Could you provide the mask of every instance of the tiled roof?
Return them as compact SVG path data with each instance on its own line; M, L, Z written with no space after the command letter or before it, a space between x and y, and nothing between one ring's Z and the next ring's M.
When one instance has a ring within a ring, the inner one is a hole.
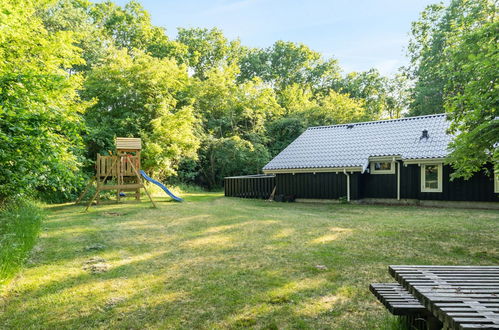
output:
M446 133L450 125L444 114L433 115L403 118L399 119L328 126L310 127L301 135L266 165L263 170L350 167L361 167L365 171L369 162L369 157L376 156L399 156L403 159L436 158L444 158L448 153L447 147L453 136ZM430 138L422 138L422 130L427 130Z

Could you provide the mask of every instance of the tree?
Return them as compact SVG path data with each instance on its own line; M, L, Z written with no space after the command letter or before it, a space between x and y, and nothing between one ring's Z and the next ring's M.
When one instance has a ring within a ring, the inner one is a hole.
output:
M177 41L186 47L186 52L184 61L194 72L194 76L201 79L205 79L208 71L215 69L220 69L225 66L230 66L237 63L245 50L240 44L239 40L229 41L226 39L221 30L214 28L210 30L199 28L179 28L178 31Z
M284 110L284 114L288 116L302 112L312 108L317 107L317 104L313 94L310 88L304 87L298 84L294 83L294 84L287 86L281 90L277 96L279 104Z
M268 140L267 144L270 155L274 157L283 150L301 134L307 129L307 124L306 120L302 117L295 116L297 117L282 117L270 122L267 126L267 132Z
M448 160L454 167L453 178L460 177L469 178L476 172L484 168L485 163L493 162L497 167L498 159L497 143L499 139L499 132L496 118L498 114L498 98L497 75L498 70L497 33L498 27L496 2L489 0L453 0L447 7L440 5L429 6L421 15L421 19L413 24L412 37L409 47L409 53L411 57L412 73L416 79L413 95L414 101L411 106L411 114L422 114L446 112L451 123L450 131L457 135L450 147L452 151Z
M152 128L150 132L143 134L147 146L144 151L144 158L143 167L147 169L153 170L156 176L164 178L170 176L175 175L180 163L189 160L197 160L197 151L199 147L199 140L194 131L197 122L191 107L183 107L175 113L169 112L151 121Z
M448 61L446 65L446 73L447 83L445 89L445 107L450 119L452 120L451 129L457 136L451 146L452 151L449 160L455 169L452 177L460 177L469 178L474 173L483 169L487 163L494 163L499 170L499 150L498 146L499 138L499 89L497 73L499 69L499 53L497 48L499 23L496 21L492 21L454 41L453 45L446 50Z
M411 83L406 74L400 72L393 77L389 79L386 85L386 91L387 95L386 99L386 108L384 112L384 116L393 119L399 118L408 112L409 106L411 102L410 85Z
M395 114L401 110L392 108L395 106L400 108L402 101L395 98L399 96L396 92L394 82L383 76L376 69L372 69L365 72L352 72L338 82L332 87L342 93L349 94L351 98L363 100L365 104L366 112L365 120L377 120Z
M354 122L365 121L368 116L365 109L363 100L357 100L352 98L346 94L341 94L331 90L328 94L318 99L316 107L301 112L302 116L307 119L308 126L316 126L340 124Z
M222 69L213 69L206 73L206 80L199 80L194 83L191 96L194 101L193 106L196 112L203 122L204 132L218 138L236 135L246 137L264 134L264 125L266 121L279 115L282 111L276 101L273 90L262 85L261 81L257 80L239 84L235 81L238 71L237 66L233 65Z
M453 41L460 38L465 34L479 27L496 15L495 5L492 0L452 0L447 8L443 4L430 5L422 12L418 21L412 23L411 36L408 48L408 52L411 63L410 71L416 82L413 91L413 100L410 110L410 115L420 115L444 112L445 86L448 81L446 67L447 59L446 50Z
M198 145L194 132L194 119L191 108L180 105L179 100L185 92L188 78L186 66L180 66L173 60L156 58L137 50L130 55L126 49L114 50L104 61L90 72L85 83L84 98L90 100L96 99L95 104L89 108L85 117L90 131L86 138L90 153L89 157L93 159L96 153L114 149L113 144L115 136L143 137L144 142L144 160L145 168L159 174L172 174L182 157L193 157Z
M241 72L239 76L239 81L246 81L258 77L278 90L281 90L288 86L295 84L302 86L307 86L316 89L320 89L331 84L334 80L339 78L339 68L336 60L332 59L327 61L323 59L320 53L314 51L302 44L298 44L290 42L277 41L274 45L266 49L254 49L248 52L246 56L241 59L240 64Z
M73 66L83 64L79 49L74 44L72 32L63 31L48 33L37 13L45 8L37 1L22 0L14 2L8 1L2 3L0 11L0 86L0 172L0 200L32 193L37 189L46 193L62 193L67 197L84 181L79 172L79 167L81 163L82 145L80 134L83 128L80 115L88 104L80 101L78 94L82 79L81 75L67 74Z
M40 16L46 29L49 34L53 34L61 31L65 31L72 34L75 43L82 51L81 55L85 61L79 65L74 65L71 69L78 72L89 70L91 67L106 55L107 45L109 42L104 32L96 25L91 16L90 12L92 5L89 1L83 0L59 0L48 3L49 5L40 10L38 15Z
M152 56L160 58L169 57L182 57L186 50L184 46L168 39L163 28L152 25L149 14L137 1L132 0L123 7L118 6L110 1L95 4L90 7L90 15L93 19L93 24L103 31L108 38L113 41L114 45L119 48L125 48L129 50L138 49L148 53Z
M198 182L211 187L221 186L223 177L229 175L257 173L269 158L269 154L265 146L267 137L265 124L281 115L282 109L277 102L274 91L266 86L258 79L237 84L236 78L239 72L236 65L220 68L214 68L206 72L203 80L195 79L191 87L189 98L193 100L192 106L197 116L201 120L200 135L203 142L199 150L199 171ZM193 165L189 162L184 162L183 172L187 172Z
M202 181L210 188L219 187L222 183L224 177L235 175L242 175L258 173L265 164L270 160L270 156L267 150L263 145L244 140L237 136L227 138L218 139L209 137L204 141L200 151L200 157Z

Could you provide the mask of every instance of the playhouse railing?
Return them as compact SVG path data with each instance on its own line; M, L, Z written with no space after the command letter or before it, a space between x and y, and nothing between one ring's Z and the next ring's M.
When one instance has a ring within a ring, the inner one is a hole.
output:
M140 156L125 155L119 156L105 156L97 155L96 165L96 169L97 177L101 178L106 176L111 177L115 177L119 176L123 177L136 176L136 174L133 168L130 163L132 163L137 171L140 171ZM125 156L129 160L125 162Z

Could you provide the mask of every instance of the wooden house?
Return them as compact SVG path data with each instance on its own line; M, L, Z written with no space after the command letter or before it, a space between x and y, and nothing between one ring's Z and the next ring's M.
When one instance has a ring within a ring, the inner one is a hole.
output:
M447 132L450 124L445 115L439 114L388 120L316 127L309 128L263 168L266 180L272 175L275 188L274 195L292 196L301 199L339 199L387 202L420 201L458 201L495 202L499 201L499 174L493 174L492 164L468 180L460 179L451 180L452 168L444 162L449 152L448 146L453 137ZM226 178L226 196L237 195L237 184Z

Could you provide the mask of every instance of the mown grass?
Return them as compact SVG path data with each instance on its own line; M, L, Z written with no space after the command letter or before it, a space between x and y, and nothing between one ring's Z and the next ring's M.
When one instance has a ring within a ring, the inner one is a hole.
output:
M39 206L32 202L28 201L20 201L8 204L0 210L0 293L2 288L16 273L21 267L35 243L39 232L41 221L43 217L43 213Z
M27 267L0 297L0 323L8 328L192 328L329 329L397 329L400 325L384 309L368 291L370 282L393 281L387 271L388 264L463 264L486 265L499 263L499 211L490 211L349 205L289 204L252 200L225 198L219 193L198 193L184 195L186 203L174 203L160 198L157 209L151 209L149 203L103 204L84 214L81 206L58 205L50 208L39 239Z

